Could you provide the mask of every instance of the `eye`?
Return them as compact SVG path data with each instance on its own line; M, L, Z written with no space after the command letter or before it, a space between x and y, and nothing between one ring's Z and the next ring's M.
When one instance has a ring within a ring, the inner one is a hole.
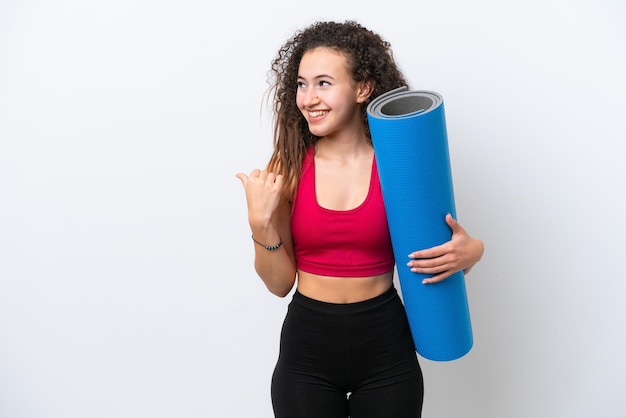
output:
M324 80L320 80L318 84L320 87L329 86L331 85L329 81Z
M298 89L306 87L306 84L302 81L298 81L297 83L297 87L300 88Z

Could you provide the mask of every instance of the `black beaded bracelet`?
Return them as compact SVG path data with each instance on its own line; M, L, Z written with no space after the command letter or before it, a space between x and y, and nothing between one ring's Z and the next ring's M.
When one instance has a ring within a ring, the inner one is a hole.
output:
M273 251L277 250L282 246L283 242L282 239L278 244L274 245L270 246L271 245L265 245L256 240L252 234L252 240L257 244L263 247L267 250L269 251Z

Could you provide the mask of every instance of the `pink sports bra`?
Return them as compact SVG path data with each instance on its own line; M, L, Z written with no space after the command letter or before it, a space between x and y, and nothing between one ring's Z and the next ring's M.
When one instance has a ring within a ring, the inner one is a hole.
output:
M314 274L341 277L367 277L381 274L391 271L394 266L394 258L379 180L376 162L372 162L372 171L369 190L365 201L356 208L344 211L333 210L324 208L317 203L315 185L314 147L310 147L304 159L301 178L295 196L291 220L291 225L297 269Z

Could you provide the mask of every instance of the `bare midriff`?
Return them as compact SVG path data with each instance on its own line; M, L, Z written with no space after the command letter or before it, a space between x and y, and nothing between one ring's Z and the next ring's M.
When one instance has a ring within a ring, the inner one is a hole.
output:
M307 297L325 302L334 303L352 303L367 300L375 297L383 293L389 289L393 281L393 271L379 275L367 277L342 277L322 276L298 270L298 283L297 288L300 293Z

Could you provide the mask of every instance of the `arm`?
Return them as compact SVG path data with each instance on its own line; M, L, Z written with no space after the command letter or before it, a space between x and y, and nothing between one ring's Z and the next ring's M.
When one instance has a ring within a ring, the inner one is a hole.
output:
M270 292L278 296L283 297L287 295L295 283L296 272L295 261L293 254L293 245L290 228L290 217L291 211L289 203L284 200L282 190L282 176L262 170L252 170L250 176L240 173L236 174L245 188L248 210L248 219L253 237L259 244L251 241L255 248L255 255L254 266L257 273L263 281ZM279 242L283 243L278 249L270 251L263 245L276 246Z
M462 270L467 274L472 268L482 257L484 250L484 245L481 240L471 237L449 213L445 218L452 231L452 236L450 240L444 244L427 249L413 252L409 256L410 259L407 264L413 272L428 274L433 274L431 278L423 280L424 284L440 282L455 273Z

